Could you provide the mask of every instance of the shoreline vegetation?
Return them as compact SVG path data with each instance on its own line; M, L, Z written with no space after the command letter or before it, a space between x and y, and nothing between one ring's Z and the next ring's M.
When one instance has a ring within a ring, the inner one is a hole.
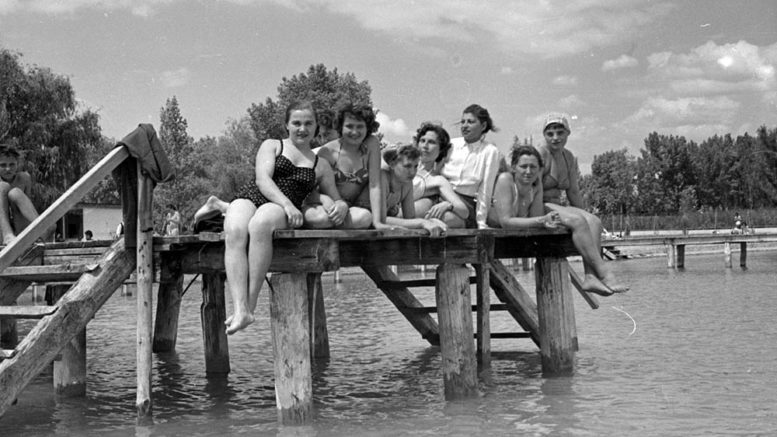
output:
M694 211L672 215L636 215L620 214L616 215L602 214L597 214L600 218L604 227L613 234L627 234L633 231L657 231L686 230L729 232L734 226L734 214L739 213L750 229L758 230L764 228L777 227L777 208L758 208L756 209L710 209Z

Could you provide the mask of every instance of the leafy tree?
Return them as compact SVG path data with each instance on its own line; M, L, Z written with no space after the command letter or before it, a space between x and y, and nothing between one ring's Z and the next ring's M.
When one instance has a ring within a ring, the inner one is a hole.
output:
M628 154L626 148L618 151L608 151L601 155L595 156L592 165L591 181L587 188L589 196L589 204L599 211L609 214L623 214L629 212L635 200L636 188L635 184L636 166L635 159Z
M652 132L645 141L645 148L641 150L641 157L637 159L637 187L639 192L637 207L638 212L653 214L675 214L679 210L680 194L686 187L695 185L695 177L691 158L697 147L693 142L687 142L684 137L667 136Z
M278 95L277 100L273 100L268 97L264 103L252 104L248 111L251 126L254 131L256 140L259 144L269 138L282 138L286 136L285 127L283 123L283 112L290 102L297 100L310 100L318 109L334 109L343 102L351 102L360 104L371 105L371 88L367 81L358 81L353 73L340 74L336 68L330 71L322 64L309 66L307 74L301 73L288 79L284 77L278 88Z
M36 182L33 187L32 200L36 207L42 210L56 199L88 169L84 151L90 147L97 147L102 140L97 114L88 110L81 110L78 106L72 86L66 77L58 75L43 67L25 67L20 62L20 55L0 48L0 141L15 143L25 157L21 168L29 172Z
M210 192L201 194L199 203L204 203L208 195L214 194L223 199L228 200L232 198L239 187L253 179L255 170L255 159L257 144L254 132L247 116L240 120L231 120L228 124L224 135L216 139L210 137L201 139L194 144L196 158L198 162L209 163L205 170L207 180L212 181Z

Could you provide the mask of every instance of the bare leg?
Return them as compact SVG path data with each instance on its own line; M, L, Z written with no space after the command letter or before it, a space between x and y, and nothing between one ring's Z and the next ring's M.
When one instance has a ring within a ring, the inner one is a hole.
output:
M210 196L207 200L205 204L195 212L194 217L195 222L199 221L200 219L213 213L217 211L221 213L221 214L225 214L230 204L222 200L215 196Z
M249 223L249 238L248 257L249 263L248 300L247 304L250 315L254 312L263 281L271 263L273 254L273 234L275 230L288 228L287 217L282 207L273 203L268 203L259 207Z
M312 229L329 229L334 227L334 225L330 219L327 211L331 208L334 203L328 195L311 193L306 202L311 202L305 204L302 209L304 221L304 227Z
M424 218L426 214L433 205L432 199L426 197L424 198L418 199L414 201L416 216L418 218Z
M248 307L248 263L247 248L249 240L249 221L256 211L256 206L248 199L236 199L228 207L225 219L225 267L228 285L234 308L233 315L226 320L228 335L246 327L254 321L253 316Z
M618 283L614 276L609 270L601 256L600 235L595 235L586 216L591 214L577 208L569 207L546 203L546 207L558 213L562 224L572 231L572 241L582 256L585 274L582 286L583 290L606 296L619 292L627 291L628 287ZM595 231L601 233L601 225L593 215Z
M0 233L2 237L2 244L10 244L16 236L13 230L10 220L10 216L9 193L12 188L9 184L3 181L0 181Z
M362 207L353 206L348 209L349 211L343 223L339 228L350 229L366 229L370 227L372 223L372 214L370 210Z

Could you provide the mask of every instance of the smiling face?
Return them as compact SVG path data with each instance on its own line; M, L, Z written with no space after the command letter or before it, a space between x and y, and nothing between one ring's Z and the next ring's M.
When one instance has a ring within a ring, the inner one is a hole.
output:
M411 159L403 155L401 155L392 163L391 168L398 180L405 182L412 181L416 174L418 163L418 159Z
M460 126L462 135L467 143L472 143L480 140L486 127L486 123L482 122L472 113L463 113L461 120L461 126Z
M305 109L291 111L286 127L289 133L289 139L296 145L309 145L312 140L315 136L316 130L316 121L315 116L311 110Z
M540 167L538 159L532 155L521 155L513 168L515 174L514 179L517 184L528 185L532 185L538 178L540 171Z
M12 182L17 172L17 167L18 165L17 158L11 156L5 155L0 155L0 177L7 182Z
M346 114L342 126L342 139L346 144L357 146L362 144L367 135L367 127L365 121L356 118L349 114Z
M434 162L440 154L440 142L438 134L434 131L430 130L418 139L418 147L421 153L420 161L425 163Z
M569 134L570 133L563 125L554 123L547 126L543 133L547 145L553 152L560 151L566 145Z

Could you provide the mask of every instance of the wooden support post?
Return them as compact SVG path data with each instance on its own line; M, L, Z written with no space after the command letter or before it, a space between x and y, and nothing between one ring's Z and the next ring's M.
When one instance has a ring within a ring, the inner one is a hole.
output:
M340 283L342 282L340 270L338 269L333 272L333 282L336 283Z
M725 243L724 241L724 264L726 268L730 268L732 267L732 263L731 250L730 242L726 241Z
M225 329L226 312L225 303L225 275L221 273L203 273L202 278L202 303L200 307L206 370L206 374L228 374L231 370L229 356L228 340Z
M521 258L522 270L525 271L530 271L533 269L532 262L532 258Z
M86 395L86 379L87 375L86 364L86 329L83 329L61 349L57 359L53 360L53 384L56 394L67 397L82 397ZM67 284L65 285L51 285L47 286L48 305L53 305L70 289L71 285Z
M309 321L311 336L311 355L315 358L329 358L330 354L327 325L326 320L326 314L321 277L321 273L309 273L307 276Z
M181 271L180 260L169 252L163 252L160 256L160 280L158 292L158 297L152 349L155 353L175 351L178 323L183 290L183 275Z
M676 250L676 265L678 269L683 269L684 267L685 253L685 245L679 244L681 245L677 245Z
M569 281L568 265L565 258L538 258L535 272L540 338L540 349L543 373L547 376L562 375L571 375L574 370L575 352L577 348L577 343L573 301Z
M745 242L740 242L740 266L742 269L746 269L747 259L747 243Z
M137 166L138 182L137 252L137 349L136 353L137 369L137 385L136 408L138 421L143 422L150 419L152 412L151 389L152 354L152 297L154 276L153 267L153 228L152 207L153 185L151 180L143 174L138 160Z
M270 293L270 311L275 373L275 388L279 422L284 425L306 424L312 420L312 379L308 314L307 282L306 273L276 273L272 275Z
M477 336L477 346L476 354L479 367L482 370L490 368L491 364L491 351L490 310L490 270L487 265L481 264L475 264L477 282L476 286L477 312L476 316Z
M437 302L445 399L452 400L477 396L477 369L473 338L471 299L469 280L469 271L465 265L446 264L440 265L437 269L437 283L435 289L435 297Z
M674 268L675 264L675 247L674 243L668 243L666 244L667 256L667 268Z

